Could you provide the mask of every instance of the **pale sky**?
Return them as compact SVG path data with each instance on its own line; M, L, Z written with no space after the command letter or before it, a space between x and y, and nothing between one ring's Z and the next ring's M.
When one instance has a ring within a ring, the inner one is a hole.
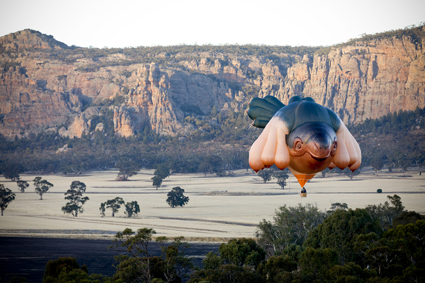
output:
M74 0L70 1L52 0L0 0L0 36L28 28L50 35L69 46L74 45L84 47L127 47L188 44L212 44L216 45L229 44L252 44L304 46L326 46L341 43L357 37L364 33L370 34L417 25L425 21L425 0L303 0L280 1L262 0L253 1L225 0L162 0L140 1L124 0L114 1Z

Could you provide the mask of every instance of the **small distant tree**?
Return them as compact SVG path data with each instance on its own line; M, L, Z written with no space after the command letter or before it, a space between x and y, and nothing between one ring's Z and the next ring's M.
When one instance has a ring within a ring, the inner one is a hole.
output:
M166 201L172 208L179 206L181 206L181 207L185 205L189 202L189 197L183 196L184 190L179 187L174 187L167 195L168 197Z
M26 188L29 186L28 182L22 180L18 180L20 181L17 181L17 184L20 189L21 192L24 193Z
M55 186L46 180L42 180L42 177L35 177L35 179L33 180L35 188L35 192L39 195L40 195L40 200L43 200L42 195L47 192L50 188Z
M325 168L325 169L321 171L322 177L323 178L325 178L327 173L331 172L330 171L330 169L329 168Z
M155 172L154 170L154 175L158 176L163 179L167 178L170 174L170 169L168 165L166 164L161 164L157 165Z
M129 218L133 216L138 216L136 215L140 212L140 208L137 201L133 201L131 202L127 202L125 205L125 213Z
M351 171L348 167L341 171L344 173L344 174L350 178L350 180L352 180L354 176L359 175L361 172L361 168L359 168L353 172L354 171Z
M375 157L374 155L370 161L370 165L375 171L375 175L378 176L379 171L383 168L384 164L384 159L380 156L376 155Z
M105 216L106 206L106 202L103 203L102 202L99 208L101 216L103 217Z
M89 200L88 196L87 198L82 196L86 189L86 185L82 182L78 181L73 181L71 185L69 190L65 193L65 200L69 200L68 201L65 206L62 207L62 211L65 213L71 213L74 217L78 217L78 213L82 213L84 211L82 207L87 200Z
M3 216L3 211L7 208L8 204L14 200L15 198L15 193L13 193L10 189L6 188L5 188L3 184L0 184L0 202L1 216Z
M133 160L129 158L122 158L120 159L119 159L115 166L119 171L117 180L122 181L127 181L129 177L130 177L137 174L137 173L141 168L140 164Z
M156 187L157 190L161 185L163 180L160 176L155 175L155 176L151 178L153 181L153 186Z
M286 181L289 177L289 176L286 172L282 170L283 171L277 171L273 173L273 177L277 179L277 183L283 190L287 184Z
M16 181L20 179L19 174L23 172L23 166L20 164L13 162L11 162L4 166L3 165L2 172L3 170L3 175L6 179L10 179L12 181Z
M205 161L204 161L202 162L201 162L198 168L199 172L203 173L206 178L206 176L207 174L212 172L213 168L213 166L209 163Z
M124 200L120 197L116 197L116 198L109 200L108 199L105 203L101 204L100 210L102 215L104 216L105 207L106 208L111 208L112 210L112 217L116 216L115 215L115 212L116 214L124 203ZM102 212L102 204L103 206L103 215Z
M265 182L270 181L273 175L273 170L269 168L268 168L261 170L256 174L263 179L264 183L267 183Z

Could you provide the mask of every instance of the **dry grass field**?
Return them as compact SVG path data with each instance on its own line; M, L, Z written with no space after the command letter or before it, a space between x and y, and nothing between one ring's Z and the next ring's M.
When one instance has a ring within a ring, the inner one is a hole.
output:
M218 177L214 175L192 174L173 174L164 180L162 187L156 190L152 185L153 170L143 170L128 181L115 181L117 171L106 171L92 172L78 176L56 175L39 175L55 185L50 191L43 195L42 201L34 191L32 181L37 175L22 175L21 179L31 184L24 193L19 192L15 182L11 182L1 177L0 182L16 193L16 198L4 212L4 216L0 218L0 236L32 236L110 238L117 232L129 227L135 230L144 227L152 228L157 232L157 236L184 236L191 241L223 241L235 237L253 237L258 223L263 219L272 220L277 208L284 205L291 206L308 203L316 204L321 210L327 210L333 202L346 202L350 208L362 208L369 204L377 204L385 202L388 195L398 194L407 210L413 210L425 215L425 174L419 175L417 170L405 172L393 172L383 171L377 176L370 170L366 170L352 180L341 174L329 174L323 179L319 173L307 186L308 198L300 198L300 187L291 173L288 186L283 191L273 180L265 184L253 171L237 170L234 177ZM91 199L84 205L84 212L77 217L62 213L61 207L65 205L64 194L74 180L82 181L87 185L86 195ZM113 218L110 210L106 210L106 217L101 217L99 210L100 203L119 196L126 202L135 201L139 203L141 210L137 218L126 218L123 207ZM175 186L183 188L190 201L185 207L171 208L166 203L167 193ZM384 191L380 194L375 192L380 188Z

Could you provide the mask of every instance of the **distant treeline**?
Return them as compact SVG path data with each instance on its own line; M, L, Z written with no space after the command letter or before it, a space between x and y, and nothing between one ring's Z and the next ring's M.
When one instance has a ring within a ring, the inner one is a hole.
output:
M402 29L393 30L372 34L363 34L358 38L350 39L346 42L327 47L323 47L315 51L315 54L328 54L332 47L336 48L340 48L351 45L356 45L356 43L362 41L364 42L376 40L381 40L395 38L401 38L405 36L411 37L415 43L421 43L423 38L425 37L425 22L423 22L418 25L407 26Z
M196 130L188 136L161 136L147 128L128 138L116 136L114 133L111 113L107 112L100 116L91 117L95 122L87 135L73 139L54 134L31 135L27 138L10 141L0 136L0 168L2 173L10 170L18 172L65 173L75 174L91 170L102 170L115 168L118 161L126 158L135 161L143 168L155 168L160 164L166 164L173 172L199 172L199 165L214 156L216 172L220 168L225 171L235 169L248 168L248 149L262 131L251 126L251 120L242 112L235 113L231 111L217 114L214 110L206 116L195 115L186 117L185 122L192 124ZM349 127L362 148L363 166L367 166L375 158L381 158L388 167L406 169L411 166L422 165L425 161L425 109L418 108L414 111L402 111L384 116L378 119L368 119L363 123ZM104 132L95 131L94 127L98 123L104 123Z

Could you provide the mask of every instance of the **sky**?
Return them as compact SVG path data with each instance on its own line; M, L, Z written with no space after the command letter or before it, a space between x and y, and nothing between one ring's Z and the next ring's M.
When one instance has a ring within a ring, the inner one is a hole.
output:
M0 0L0 36L26 29L32 29L48 35L70 46L109 48L115 47L164 46L184 44L197 45L249 44L303 46L328 46L345 42L352 38L360 37L363 33L370 34L422 24L425 20L425 0L289 0L273 1L269 0L245 1L233 0L153 0L149 1L121 0L117 1L105 0L74 0L70 1L50 0Z

